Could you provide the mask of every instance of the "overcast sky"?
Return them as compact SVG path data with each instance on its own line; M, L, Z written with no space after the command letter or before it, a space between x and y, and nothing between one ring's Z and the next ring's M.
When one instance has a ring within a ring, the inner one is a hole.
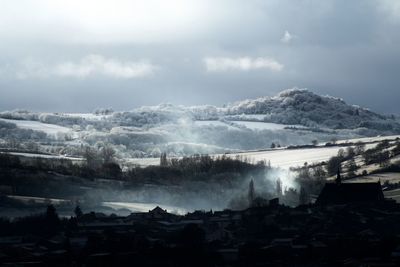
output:
M111 107L117 110L129 110L142 105L153 105L165 102L188 105L199 104L214 104L219 105L247 98L274 95L282 90L293 87L306 88L323 95L327 94L344 98L348 103L361 105L382 113L400 113L400 1L390 0L335 0L291 0L166 0L18 0L0 0L0 110L9 110L19 108L41 111L89 112L98 107Z

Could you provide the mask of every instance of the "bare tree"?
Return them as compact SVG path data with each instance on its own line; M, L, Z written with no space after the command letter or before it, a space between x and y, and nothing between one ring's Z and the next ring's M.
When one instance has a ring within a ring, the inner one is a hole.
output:
M87 146L83 148L83 157L85 158L87 166L90 168L97 168L100 162L99 158L98 151L93 148L89 146Z
M101 152L101 156L104 164L110 163L114 161L114 157L116 152L115 151L111 146L107 144L102 147L100 151Z

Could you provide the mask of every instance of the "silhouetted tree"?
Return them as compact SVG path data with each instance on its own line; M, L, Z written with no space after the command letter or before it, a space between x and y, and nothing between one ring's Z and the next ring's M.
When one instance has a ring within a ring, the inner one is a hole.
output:
M348 176L352 177L355 176L355 172L358 168L358 166L356 164L354 159L352 157L346 164L347 169L348 173Z
M85 158L87 166L92 169L94 169L98 168L101 163L97 150L94 149L94 148L87 146L85 148L84 146L83 157Z
M255 198L255 192L253 179L252 179L249 184L248 197L249 203L251 206Z
M327 163L327 166L326 166L328 174L331 175L331 176L336 174L338 169L338 167L339 169L342 161L342 158L341 158L337 156L333 156L335 157L331 157Z
M303 188L305 187L301 187L300 189L299 198L299 203L300 205L304 205L309 203L309 197L305 189Z
M161 153L160 158L160 166L168 166L168 163L167 156L166 152L162 152L164 153Z
M77 218L80 218L83 214L83 213L79 205L77 205L74 210L74 212Z
M116 178L118 178L121 174L122 171L119 165L119 164L112 162L108 162L110 163L105 163L102 165L102 169L105 175L109 177Z
M349 158L353 158L356 154L355 149L352 147L350 146L346 148L346 157Z
M278 177L276 181L276 192L277 196L281 196L282 194L282 183L280 178Z
M46 229L45 229L48 234L55 234L59 229L60 224L60 220L56 211L56 209L53 205L49 205L47 208L45 218L46 225Z

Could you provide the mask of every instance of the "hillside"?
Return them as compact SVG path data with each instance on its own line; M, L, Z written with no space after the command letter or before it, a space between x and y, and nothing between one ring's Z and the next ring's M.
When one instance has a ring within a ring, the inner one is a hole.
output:
M83 147L90 146L98 149L109 144L117 153L118 158L158 157L163 151L172 156L180 156L198 153L203 154L220 153L271 148L272 143L277 146L300 145L309 144L314 140L325 142L335 139L345 139L370 136L396 134L400 132L400 123L395 118L381 115L360 107L348 105L341 99L328 96L320 96L306 89L288 89L275 96L243 101L219 107L209 105L188 107L169 104L142 107L127 111L116 112L110 109L101 109L89 114L67 113L39 113L20 110L0 112L0 147L26 151L36 151L73 156L81 156Z
M289 89L282 92L276 96L272 97L264 97L253 100L247 100L236 103L228 107L225 112L232 115L249 114L261 114L266 115L265 120L278 123L287 124L299 124L312 127L319 127L323 126L328 128L349 129L359 128L363 127L381 130L392 130L399 131L399 123L386 116L375 113L367 109L352 105L348 105L343 99L327 96L320 96L306 89Z

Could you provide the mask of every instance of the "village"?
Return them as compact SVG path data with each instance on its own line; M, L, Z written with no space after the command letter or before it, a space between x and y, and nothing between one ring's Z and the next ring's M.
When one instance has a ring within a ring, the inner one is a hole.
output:
M45 214L37 217L32 216L17 224L2 222L0 244L0 262L6 266L188 266L400 266L400 205L393 200L384 198L380 183L342 183L339 172L336 181L326 184L315 203L292 208L279 203L279 198L261 202L255 198L251 207L243 210L196 211L182 215L176 215L158 206L147 212L134 212L127 216L108 215L94 212L85 213L77 206L74 217L59 219L55 207L49 206ZM249 198L254 197L249 187Z

